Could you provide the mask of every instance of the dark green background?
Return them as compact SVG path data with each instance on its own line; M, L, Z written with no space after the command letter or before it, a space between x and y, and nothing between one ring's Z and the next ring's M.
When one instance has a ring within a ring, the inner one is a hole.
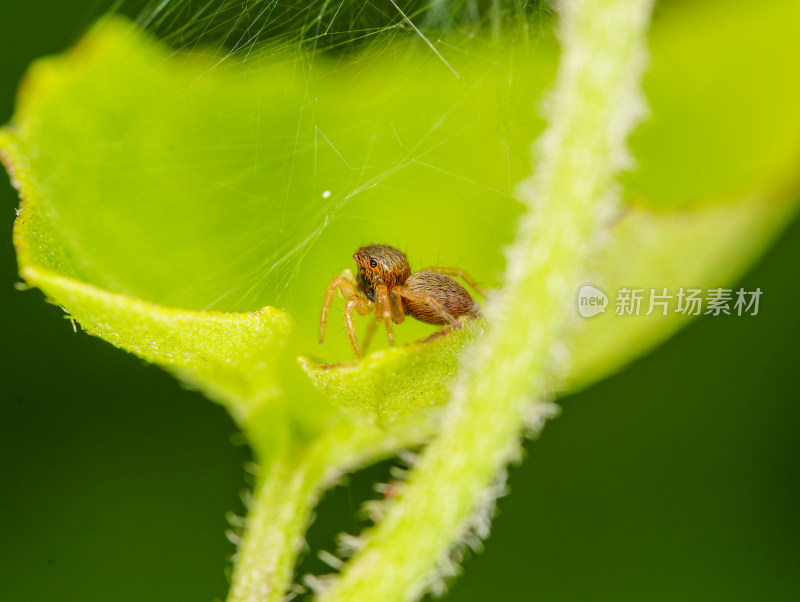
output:
M449 599L461 601L495 599L646 601L779 601L800 600L800 419L797 348L800 331L800 222L795 223L762 262L739 282L746 288L764 290L759 317L702 319L621 374L563 401L563 415L549 424L539 441L526 443L527 461L511 473L512 495L502 500L485 553L469 560ZM3 239L0 280L3 315L2 400L0 404L0 601L209 601L226 595L225 561L234 548L224 537L226 511L243 512L239 494L249 484L243 466L250 453L237 443L234 426L223 410L180 386L163 372L82 333L76 335L60 309L44 303L40 292L15 292L16 264L11 239L16 194L0 175ZM107 4L89 0L20 2L0 0L0 123L10 119L16 87L31 59L66 48ZM359 474L327 496L309 533L310 546L331 548L335 533L359 529L358 509L375 479L384 478L385 464ZM325 571L312 554L301 570ZM136 14L135 2L126 4L127 13Z

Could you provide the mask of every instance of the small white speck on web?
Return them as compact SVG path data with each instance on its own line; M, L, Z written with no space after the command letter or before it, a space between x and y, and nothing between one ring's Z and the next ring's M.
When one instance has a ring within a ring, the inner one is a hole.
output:
M331 191L329 190L327 190L322 193L322 198L326 199L330 197L331 195Z

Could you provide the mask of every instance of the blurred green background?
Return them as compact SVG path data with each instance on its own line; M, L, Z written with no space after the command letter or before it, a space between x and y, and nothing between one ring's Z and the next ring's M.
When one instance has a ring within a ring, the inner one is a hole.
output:
M467 561L464 576L454 584L449 600L532 599L555 601L594 600L800 600L800 473L800 412L796 381L800 288L795 268L800 252L800 222L795 222L762 262L738 283L750 290L759 287L765 292L758 317L702 319L624 372L584 392L562 399L563 415L548 425L539 441L527 443L527 460L511 472L511 495L503 499L484 553ZM184 389L165 373L82 333L76 335L60 309L44 303L40 293L13 290L18 279L11 235L16 197L5 176L0 176L0 203L5 209L0 296L5 314L0 415L0 599L20 601L212 600L225 597L225 561L235 548L224 538L226 511L244 512L240 494L250 484L243 466L250 458L225 410ZM110 3L99 0L41 1L34 3L1 2L0 11L0 122L10 119L16 87L32 59L67 48ZM332 548L336 532L361 529L360 502L374 495L371 484L386 477L386 463L353 476L324 499L308 536L311 549ZM311 553L299 573L327 571ZM128 1L121 10L134 17L141 7Z

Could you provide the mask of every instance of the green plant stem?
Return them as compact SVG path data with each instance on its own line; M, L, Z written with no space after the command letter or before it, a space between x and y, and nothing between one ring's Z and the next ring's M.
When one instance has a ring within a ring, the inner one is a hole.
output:
M228 602L270 602L282 599L290 582L295 561L303 541L302 537L310 519L310 514L321 488L324 464L312 460L307 454L292 456L291 447L278 454L264 465L265 473L258 478L247 520L246 530L237 554L231 589L228 598Z
M551 107L550 124L538 147L539 169L523 196L529 206L509 255L505 287L487 308L488 331L465 360L441 433L427 448L383 520L366 535L362 550L345 566L341 575L319 596L326 602L404 601L418 597L430 586L454 545L475 524L481 533L489 518L480 516L481 505L492 499L492 483L505 464L519 455L519 440L533 403L547 394L547 379L552 372L554 351L570 317L569 305L599 236L602 217L615 209L614 177L624 162L626 140L642 105L638 86L645 60L645 38L650 12L649 0L577 0L566 4L560 27L563 52Z
M227 602L275 602L283 599L290 588L293 570L314 507L321 493L341 475L397 453L402 448L416 445L431 436L431 429L416 422L396 427L391 434L367 421L339 416L330 420L321 437L310 440L290 431L277 438L278 442L272 445L255 445L255 449L270 450L260 463L261 467L247 516L244 534L236 554L232 583ZM264 435L275 439L275 432Z

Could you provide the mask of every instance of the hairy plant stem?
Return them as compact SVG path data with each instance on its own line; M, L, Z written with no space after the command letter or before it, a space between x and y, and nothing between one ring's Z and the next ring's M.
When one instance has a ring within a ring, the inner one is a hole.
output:
M645 40L651 5L650 0L576 0L565 3L560 28L563 51L550 111L550 124L539 144L537 173L522 195L530 208L521 223L516 240L509 252L505 287L487 309L488 332L465 359L442 430L422 455L397 499L388 509L384 519L366 534L363 548L319 597L326 602L402 601L417 598L429 587L456 542L463 537L501 469L519 455L519 439L534 403L548 394L547 382L553 368L553 353L570 318L569 305L601 230L601 217L609 215L616 206L614 177L624 163L626 140L642 105L638 86L645 61Z
M264 474L259 474L248 515L245 533L238 549L228 602L274 602L282 599L291 580L293 569L314 504L319 493L325 465L310 458L306 454L293 454L290 446L278 453L264 465Z
M417 444L423 438L430 437L430 428L423 428L416 422L394 429L391 435L369 422L339 417L330 421L323 430L325 434L312 441L288 430L277 438L273 431L264 436L276 443L262 448L268 450L260 460L260 470L249 507L244 534L237 550L231 588L226 602L276 602L284 599L291 586L294 565L304 542L304 535L312 516L312 511L321 493L343 474L395 454L400 449Z

